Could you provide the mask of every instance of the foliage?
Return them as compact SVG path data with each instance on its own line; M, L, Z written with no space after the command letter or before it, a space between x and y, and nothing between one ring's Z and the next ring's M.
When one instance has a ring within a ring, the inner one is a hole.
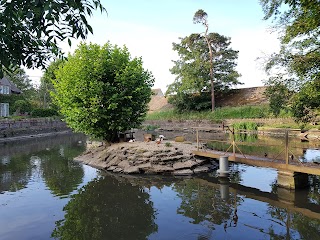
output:
M13 106L15 110L19 112L20 113L25 113L30 112L32 108L30 103L25 100L18 100L16 101L15 101Z
M56 72L57 79L53 83L55 91L51 92L56 104L60 107L60 112L64 115L66 123L77 132L82 132L97 138L102 138L107 141L112 142L117 141L118 133L133 128L137 127L141 124L145 117L147 109L147 105L151 98L152 93L151 88L154 80L150 72L143 69L141 57L132 59L126 47L122 48L107 43L102 47L96 44L81 44L72 56L70 55L67 62L60 68Z
M294 95L292 102L292 106L291 107L294 118L295 117L296 121L304 122L305 123L310 122L314 122L316 117L316 110L320 108L320 79L314 81L306 83L298 93Z
M290 91L290 81L287 81L289 80L283 78L282 74L279 74L276 76L268 78L270 79L264 83L268 86L264 94L268 97L269 101L270 110L273 114L276 117L280 115L281 110L289 111L288 106L290 99L294 93L293 91Z
M192 111L192 110L199 111L210 109L212 103L211 102L211 96L209 92L205 92L189 94L181 92L179 92L175 95L171 96L168 97L168 102L176 107L177 111L181 112Z
M87 21L87 16L92 16L92 11L99 8L102 12L106 12L105 8L101 5L100 0L67 0L63 1L57 0L46 0L48 1L36 0L27 1L21 0L14 0L10 1L0 1L0 40L1 44L0 57L0 78L3 74L3 67L8 68L13 65L18 66L23 65L29 68L36 67L45 67L47 62L54 56L61 56L62 54L58 46L59 41L68 40L69 45L71 45L71 38L78 38L85 39L89 32L93 32L92 28Z
M177 210L178 214L184 215L189 218L191 223L196 224L202 224L209 225L211 229L215 229L215 227L227 222L235 224L237 223L232 221L236 211L235 207L241 204L242 199L235 194L228 194L228 200L226 201L221 197L221 193L219 188L219 184L208 183L201 179L192 178L194 179L185 179L181 182L174 184L173 188L177 193L178 197L181 198L181 203Z
M167 147L172 147L172 144L170 142L166 142L165 145Z
M47 69L45 71L43 75L40 80L39 95L42 104L41 104L43 108L51 107L52 108L58 108L52 102L52 100L50 94L51 91L54 91L54 87L52 83L52 82L56 81L56 76L55 71L59 69L59 67L62 67L65 61L66 60L60 59L54 60L56 61L51 62Z
M205 38L199 34L192 34L184 38L180 38L180 43L173 43L173 50L177 51L179 56L179 60L174 61L174 66L170 69L171 73L177 75L174 83L170 84L166 93L168 95L178 94L174 98L182 98L175 101L183 102L183 98L187 98L186 94L200 94L203 92L210 92L211 87L210 72L213 67L214 69L213 75L214 87L214 91L220 92L228 90L231 86L239 84L238 78L240 75L235 69L238 52L230 48L231 43L230 38L221 35L217 33L209 33ZM212 48L213 60L213 65L210 64L210 55L207 50L208 49L206 37L210 43L210 47Z
M233 123L232 126L234 129L234 130L238 131L245 130L252 130L256 131L258 128L258 124L254 122L236 122L238 123Z
M320 74L320 48L319 44L320 22L320 5L318 0L260 0L262 6L265 13L265 20L273 17L276 22L275 26L276 30L282 31L281 42L281 48L280 52L271 56L266 68L267 72L277 67L284 68L288 74L296 78L297 85L302 86L307 81L313 81L319 78Z
M213 67L213 50L211 45L211 41L208 36L209 27L208 20L207 21L208 16L206 12L205 12L201 9L199 9L194 15L193 20L194 24L198 24L198 23L202 24L205 28L204 38L205 38L209 51L209 56L210 70L210 74L211 94L211 108L213 112L215 108L215 91L214 87L215 83L214 84Z
M217 108L214 112L208 111L203 111L197 112L199 111L180 112L173 109L169 110L151 113L147 114L147 120L202 120L202 119L206 120L210 120L216 122L220 122L225 119L233 119L240 118L244 119L249 118L262 118L269 117L268 112L269 114L269 107L266 105L260 105L258 106L251 106L231 107L227 107Z
M46 109L42 108L36 108L32 110L31 115L34 117L50 117L59 115L57 111L54 109L49 109L51 108Z
M152 233L156 232L158 228L155 222L155 212L153 208L153 203L150 199L150 196L145 188L136 185L132 186L132 184L125 179L119 180L113 177L101 177L90 182L79 190L78 194L74 194L64 208L65 214L64 219L56 222L56 226L52 234L52 238L59 239L73 240L80 239L147 239ZM127 196L131 196L129 201Z

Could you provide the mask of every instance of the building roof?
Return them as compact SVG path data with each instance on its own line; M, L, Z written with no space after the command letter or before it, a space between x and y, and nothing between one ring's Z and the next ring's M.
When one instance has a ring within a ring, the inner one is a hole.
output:
M15 84L11 82L8 78L4 77L1 79L0 80L0 85L9 86L11 90L11 92L17 94L21 94L22 92L21 90L17 88Z

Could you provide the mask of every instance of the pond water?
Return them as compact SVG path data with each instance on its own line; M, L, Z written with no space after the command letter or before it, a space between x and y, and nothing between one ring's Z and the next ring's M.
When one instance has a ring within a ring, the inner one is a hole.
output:
M188 178L175 178L167 176L131 176L111 175L71 160L84 150L85 137L81 135L59 135L49 138L41 138L5 144L0 144L0 239L130 239L256 239L320 239L320 179L316 176L310 176L310 186L307 190L291 192L276 187L277 174L276 170L239 165L230 165L231 174L229 179L218 179L215 172Z

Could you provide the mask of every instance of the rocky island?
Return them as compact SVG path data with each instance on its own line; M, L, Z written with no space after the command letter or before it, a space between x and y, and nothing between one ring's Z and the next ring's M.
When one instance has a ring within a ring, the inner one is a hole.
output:
M218 164L207 159L195 157L191 152L197 148L193 143L184 143L169 141L158 143L153 141L147 142L140 142L126 142L114 144L107 146L101 142L99 143L89 143L86 152L75 158L75 160L94 167L116 173L133 174L166 174L178 176L189 175L205 172L208 172L218 167Z

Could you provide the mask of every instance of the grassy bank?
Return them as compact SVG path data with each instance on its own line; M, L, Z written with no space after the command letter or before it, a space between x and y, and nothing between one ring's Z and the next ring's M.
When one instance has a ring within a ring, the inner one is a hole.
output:
M218 122L227 119L231 119L266 118L271 117L269 112L269 108L266 104L261 106L252 106L230 107L217 108L214 112L209 111L195 112L186 112L180 113L172 109L168 110L151 113L147 115L147 120L199 120L197 119L209 120Z
M276 118L270 113L268 105L261 105L259 106L252 106L230 107L217 108L214 112L209 111L205 111L197 112L196 111L186 112L179 113L173 109L151 113L147 114L146 120L208 120L216 123L220 123L227 120L227 122L231 125L240 121L243 122L240 124L249 124L255 119L258 124L259 129L268 128L277 128L300 129L316 129L320 130L320 125L314 126L309 124L305 124L297 123L292 119L290 113L281 112L280 118ZM248 123L246 123L246 119L248 119Z

